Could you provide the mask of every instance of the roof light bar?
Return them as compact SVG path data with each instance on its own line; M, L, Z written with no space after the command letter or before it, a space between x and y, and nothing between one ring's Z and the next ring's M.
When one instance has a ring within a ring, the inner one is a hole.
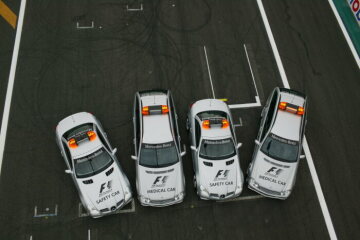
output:
M96 133L93 131L88 131L87 134L89 141L92 141L96 139Z
M222 121L222 128L224 128L229 127L229 123L228 120L224 119Z
M68 142L70 148L77 148L78 146L76 141L75 138L71 138Z
M296 105L285 102L280 102L278 108L285 111L299 115L304 115L305 111L303 107L297 106Z
M142 108L142 114L145 115L150 115L161 114L165 114L169 113L169 109L168 105L155 105L153 106L146 106Z
M202 124L203 128L205 129L209 129L210 127L210 120L204 120Z

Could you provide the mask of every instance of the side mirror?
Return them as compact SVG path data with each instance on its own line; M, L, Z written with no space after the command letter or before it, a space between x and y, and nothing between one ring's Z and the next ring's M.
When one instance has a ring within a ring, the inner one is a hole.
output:
M137 160L138 160L137 156L131 155L131 158L136 161Z
M255 143L256 145L260 145L260 143L256 138Z
M183 148L183 152L181 152L181 157L185 156L186 154L186 147L184 143Z
M194 146L190 146L191 150L196 151L197 151L196 147Z
M73 172L72 170L68 169L67 170L66 168L65 173L70 174L74 173Z
M300 159L305 159L307 157L304 155L300 155Z
M238 150L242 145L242 143L238 143L236 147Z
M117 152L117 148L115 148L112 150L112 154L115 154Z

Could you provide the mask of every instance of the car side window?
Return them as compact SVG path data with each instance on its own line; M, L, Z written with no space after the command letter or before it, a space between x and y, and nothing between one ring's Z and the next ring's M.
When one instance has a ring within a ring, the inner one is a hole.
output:
M64 142L62 142L64 151L64 154L67 156L65 157L67 161L68 162L71 169L73 169L71 157L69 150L67 146Z
M140 142L140 116L139 107L140 109L139 100L137 96L135 98L135 111L134 115L135 119L135 133L136 149L139 146Z
M180 149L179 137L177 121L176 117L175 108L173 100L173 99L170 95L170 107L171 111L170 112L173 123L174 133L175 137L175 141L176 143L179 147Z
M196 147L198 147L199 146L201 134L201 129L200 125L196 119L195 122L195 131Z
M278 96L277 91L274 91L272 98L270 102L266 116L265 122L264 123L260 140L261 141L263 140L269 129L273 118L275 113L276 108L277 98Z
M104 145L109 152L111 152L111 148L106 140L104 135L103 135L104 133L96 126L95 126L97 134L100 139L100 140Z

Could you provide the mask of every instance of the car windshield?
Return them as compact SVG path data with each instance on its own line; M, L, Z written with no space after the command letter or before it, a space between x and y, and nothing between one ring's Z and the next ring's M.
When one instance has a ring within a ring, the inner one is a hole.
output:
M210 140L206 139L202 141L200 149L200 157L212 160L219 160L228 158L234 156L236 153L234 143L231 138L226 138L228 139L216 140Z
M101 172L107 168L113 163L113 159L105 149L101 148L95 152L85 157L74 159L75 165L75 172L78 178L83 178L92 176L100 172Z
M270 134L265 140L261 148L261 151L265 154L277 160L288 162L296 162L298 158L299 144L299 142L286 139L280 137L274 134Z
M142 148L140 154L139 164L146 167L157 168L166 167L174 164L178 162L179 160L176 147L175 146L174 142L167 142L169 143L155 144L142 144Z

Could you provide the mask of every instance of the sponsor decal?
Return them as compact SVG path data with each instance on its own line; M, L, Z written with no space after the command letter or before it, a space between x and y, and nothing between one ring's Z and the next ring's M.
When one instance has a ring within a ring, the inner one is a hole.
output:
M285 186L286 184L286 183L280 180L275 179L267 176L261 175L260 174L259 178L264 180L267 181L274 183L278 183L277 184Z
M167 142L169 143L155 144L143 144L143 147L146 149L157 149L168 148L174 146L174 143L172 142Z
M277 178L283 170L283 169L275 167L271 167L268 171L265 172L265 175L270 176Z
M354 15L358 24L360 25L360 0L347 0L348 4L349 4L350 8Z
M210 182L210 187L222 186L229 185L233 185L233 181L228 181L228 177L230 170L219 170L216 175L213 181L215 182Z
M96 203L99 204L111 198L112 197L116 196L117 195L121 193L119 191L115 191L117 192L114 192L105 196L101 197L100 199L96 200Z
M297 144L297 142L296 141L292 141L287 139L282 138L274 134L271 134L271 137L274 139L279 141L280 142L285 143L287 144L296 146Z
M169 192L173 192L177 189L175 188L161 188L159 189L155 189L147 190L147 193L162 193Z
M159 187L163 187L165 186L168 179L168 176L157 176L154 181L152 185L152 188Z
M109 181L102 183L100 187L99 196L100 197L107 194L112 191L112 180L109 180Z
M205 145L206 144L211 144L209 145L216 144L225 144L230 142L232 140L228 139L223 139L225 140L204 140Z

